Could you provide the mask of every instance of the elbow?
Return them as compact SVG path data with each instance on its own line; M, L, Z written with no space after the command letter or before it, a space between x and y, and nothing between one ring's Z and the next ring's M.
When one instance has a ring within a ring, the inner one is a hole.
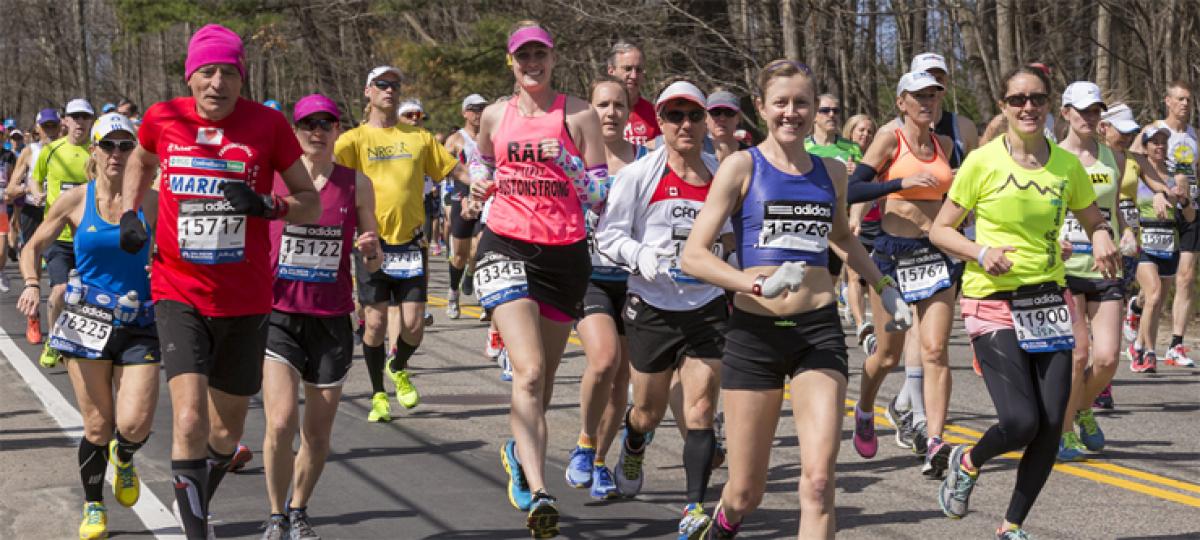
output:
M951 252L948 248L948 240L947 233L951 233L955 231L951 228L935 222L931 227L929 233L929 238L932 244L940 250L944 252Z

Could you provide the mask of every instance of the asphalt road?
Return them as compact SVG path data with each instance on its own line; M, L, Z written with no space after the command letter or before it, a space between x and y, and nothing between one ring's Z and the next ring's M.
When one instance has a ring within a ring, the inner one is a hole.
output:
M388 425L365 422L370 389L361 363L352 370L333 433L332 455L309 508L316 530L326 538L528 538L522 516L507 503L498 452L508 433L508 384L499 380L497 366L483 355L484 326L473 318L478 309L466 308L462 320L448 321L442 308L446 272L435 269L430 306L437 319L412 363L413 380L423 394L422 405L411 411L392 410L396 419ZM1025 527L1038 539L1200 538L1200 430L1200 372L1162 366L1156 375L1132 375L1124 362L1114 384L1117 410L1097 414L1109 441L1106 450L1085 463L1057 466ZM0 349L0 533L0 538L72 538L77 533L82 497L76 466L75 431L61 429L58 420L70 416L74 401L65 370L36 368L37 348L25 343L14 291L0 296ZM893 444L892 431L880 414L880 452L873 460L861 460L850 444L851 419L845 421L837 476L837 516L840 538L988 538L1001 521L1015 477L1016 461L1008 456L987 465L971 502L971 514L960 522L944 518L934 499L938 484L919 475L917 458ZM578 385L585 358L574 343L558 375L549 421L549 486L560 502L564 538L664 538L674 533L683 499L682 441L670 421L660 430L648 455L646 490L635 500L599 503L563 483L563 469L579 428ZM116 504L109 494L109 526L113 537L134 538L177 534L165 512L173 498L169 476L170 410L164 383L151 440L136 458L143 482L162 505L155 506L145 491L137 514ZM797 441L787 403L771 459L770 480L763 506L742 527L746 538L794 538L799 517L796 489L799 472ZM256 538L268 511L261 462L257 455L243 472L226 477L212 506L219 538ZM993 422L994 412L981 380L972 373L964 334L957 324L950 346L955 385L948 434L957 442L974 440ZM259 401L253 401L244 442L260 450L264 423ZM855 398L863 357L861 351L852 348L850 400ZM888 379L880 398L891 398L904 377L901 373ZM715 498L727 474L723 468L715 473L710 497ZM27 379L47 379L39 399ZM47 406L44 395L57 392L57 406Z

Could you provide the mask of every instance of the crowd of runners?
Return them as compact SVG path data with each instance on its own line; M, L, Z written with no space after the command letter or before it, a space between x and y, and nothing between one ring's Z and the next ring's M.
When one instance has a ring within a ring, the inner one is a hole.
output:
M844 323L866 354L853 413L853 448L866 461L876 456L875 405L883 402L898 444L921 457L920 473L930 477L929 502L954 519L967 515L972 490L988 460L1012 451L1023 451L1007 512L995 533L1001 540L1030 538L1022 526L1056 461L1077 461L1106 446L1092 408L1114 408L1111 382L1123 353L1135 373L1155 372L1159 325L1171 327L1164 365L1193 368L1184 342L1200 245L1191 86L1179 80L1164 88L1166 118L1142 126L1129 105L1107 102L1098 84L1081 80L1056 89L1044 64L1023 65L1000 78L1000 111L984 131L943 104L950 69L938 53L919 54L895 86L895 118L850 117L801 62L777 59L758 71L753 97L676 78L654 93L643 87L644 59L636 44L617 42L585 97L559 92L552 74L560 59L553 37L534 21L513 27L505 48L516 90L509 96L466 95L461 105L463 127L443 140L425 129L421 101L403 95L403 73L387 65L365 70L363 123L350 127L337 102L317 92L285 107L240 98L246 76L242 39L224 26L207 25L191 36L184 68L189 94L140 110L126 99L97 111L83 98L38 112L30 130L6 120L0 161L5 197L0 264L17 261L24 286L17 303L44 368L65 362L85 426L77 457L85 498L80 540L107 537L103 478L111 462L113 498L129 507L140 497L134 456L149 439L162 368L171 402L170 451L177 519L188 538L213 538L209 514L222 510L214 494L226 473L250 457L241 440L251 396L261 395L267 428L262 447L267 497L264 539L316 539L307 507L330 450L332 424L359 341L372 389L368 422L389 422L393 404L414 409L422 400L408 366L433 318L427 307L430 265L447 261L447 318L459 319L464 295L477 298L487 323L486 350L511 388L510 439L497 441L510 501L536 539L556 536L561 509L551 490L586 487L595 500L637 496L645 480L643 462L669 409L679 426L686 483L678 538L732 538L762 500L783 399L790 396L799 443L799 537L834 536L836 469L850 371ZM974 445L952 446L943 439L953 391L947 344L959 315L995 408L997 421ZM546 477L547 413L560 361L573 330L588 358L579 394L579 432L563 482ZM904 362L901 393L880 397L883 379ZM726 485L709 489L711 471L728 467ZM742 107L753 107L761 124L750 130ZM1170 322L1159 317L1171 297Z

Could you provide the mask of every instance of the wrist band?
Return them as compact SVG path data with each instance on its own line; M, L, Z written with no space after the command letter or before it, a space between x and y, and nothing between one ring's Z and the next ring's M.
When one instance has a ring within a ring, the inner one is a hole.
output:
M752 294L756 296L763 296L763 286L765 282L766 277L760 274L755 279L751 289Z
M885 275L872 286L877 294L882 294L883 290L887 287L891 286L895 286L895 282L889 275Z
M23 285L27 288L31 287L40 289L40 283L26 283Z
M988 250L990 249L989 246L983 246L977 255L976 260L980 267L984 267L984 258Z

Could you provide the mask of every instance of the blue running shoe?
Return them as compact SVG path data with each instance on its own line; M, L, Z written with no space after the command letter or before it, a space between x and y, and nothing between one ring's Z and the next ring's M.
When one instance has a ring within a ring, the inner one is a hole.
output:
M1076 433L1072 432L1063 433L1061 437L1057 455L1058 462L1076 462L1085 461L1087 458L1085 451L1085 447Z
M508 497L511 504L520 511L529 511L533 497L517 456L515 439L508 439L503 446L501 452L502 463L508 476Z
M607 500L616 498L620 495L610 470L605 466L594 466L592 477L590 495L593 499L602 500Z
M559 531L558 527L559 513L557 506L557 500L543 490L539 490L532 498L527 518L527 527L530 531L533 539L552 538L558 535Z
M1074 421L1078 427L1078 435L1082 443L1089 451L1098 452L1104 449L1105 443L1105 437L1103 432L1098 425L1090 408L1086 408L1078 412Z
M589 488L592 484L595 454L594 448L585 448L577 446L569 453L569 463L565 473L566 483L573 488Z
M690 503L683 509L683 516L678 527L678 540L701 540L710 528L712 520L704 511L702 506L698 503Z

